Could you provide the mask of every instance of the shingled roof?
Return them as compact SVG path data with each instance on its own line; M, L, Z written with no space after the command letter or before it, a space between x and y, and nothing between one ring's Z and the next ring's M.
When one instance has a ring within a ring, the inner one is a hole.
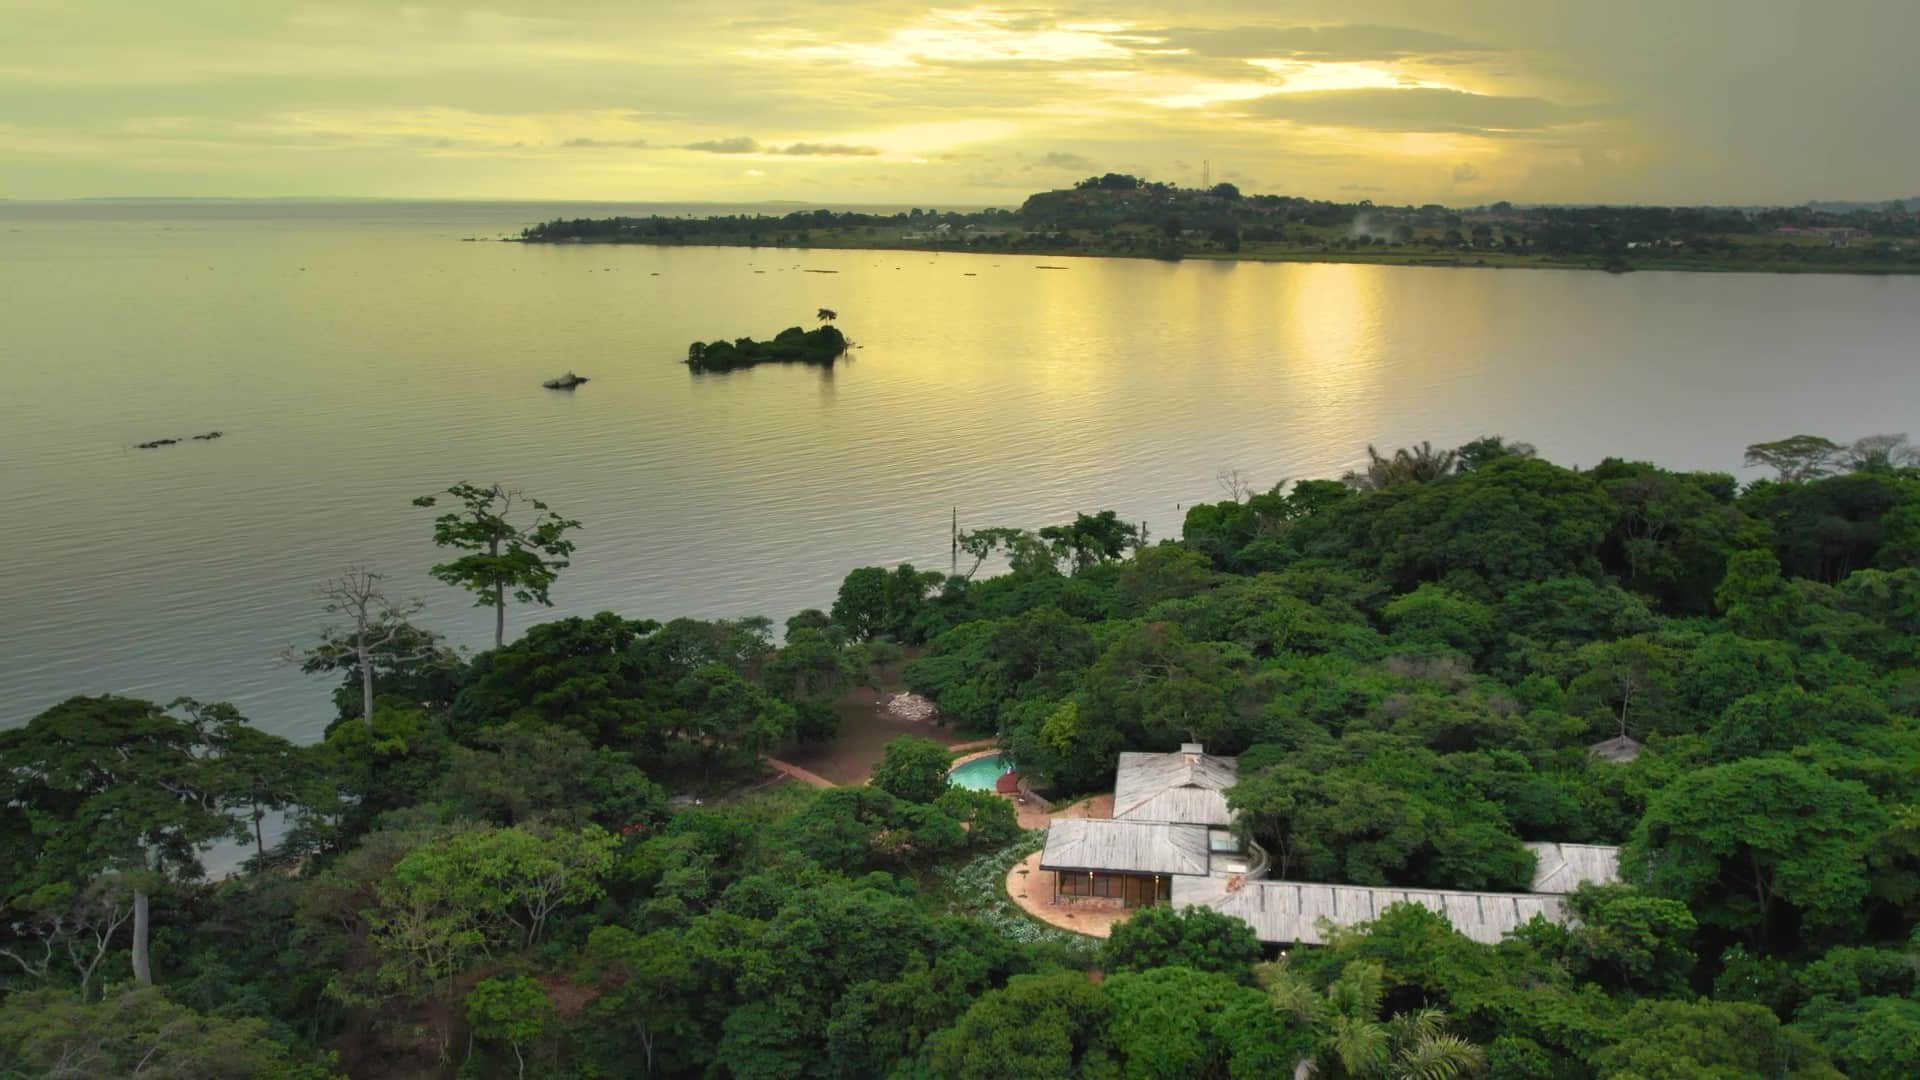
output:
M1492 944L1539 914L1555 922L1565 922L1564 900L1558 896L1371 887L1214 877L1173 877L1170 898L1173 907L1203 906L1246 920L1262 942L1320 944L1326 940L1318 924L1322 918L1338 928L1372 921L1394 903L1417 903L1444 916L1458 931L1478 942Z
M1226 803L1225 791L1237 782L1237 759L1207 755L1199 744L1185 744L1180 751L1166 754L1121 752L1115 786L1113 815L1114 819L1210 825L1230 825L1234 818Z
M1177 875L1206 875L1209 870L1209 852L1206 826L1079 818L1054 820L1050 823L1040 865L1045 870L1090 870Z

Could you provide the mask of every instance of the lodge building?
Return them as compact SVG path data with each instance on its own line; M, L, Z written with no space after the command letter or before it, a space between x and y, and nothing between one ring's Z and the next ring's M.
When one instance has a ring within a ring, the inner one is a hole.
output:
M1161 905L1210 907L1248 922L1261 940L1276 944L1321 943L1323 925L1345 926L1372 920L1393 903L1416 902L1442 915L1468 937L1491 944L1537 915L1559 923L1567 920L1563 896L1583 881L1618 881L1618 848L1593 845L1530 843L1538 864L1530 893L1492 893L1266 880L1267 854L1236 836L1225 793L1238 781L1237 759L1206 754L1202 745L1189 743L1172 753L1121 753L1111 818L1060 818L1050 822L1039 869L1053 873L1053 904L1134 908Z

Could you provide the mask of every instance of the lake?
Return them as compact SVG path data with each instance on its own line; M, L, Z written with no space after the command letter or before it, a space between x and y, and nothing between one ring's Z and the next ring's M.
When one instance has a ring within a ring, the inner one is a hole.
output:
M954 508L963 527L1046 525L1108 507L1174 537L1186 504L1222 498L1215 475L1235 467L1259 482L1339 475L1374 443L1455 445L1487 432L1534 442L1549 459L1580 466L1620 452L1678 467L1738 471L1743 445L1804 431L1840 438L1913 429L1920 390L1920 278L1599 273L1145 261L763 249L529 246L484 242L547 216L605 214L609 208L459 204L0 204L0 496L12 546L3 571L11 617L0 623L0 725L18 724L70 693L230 699L266 730L314 740L331 714L327 685L275 660L324 622L312 588L349 564L373 566L430 603L421 620L469 647L490 641L491 614L430 579L430 514L409 501L461 479L519 486L586 524L550 609L513 608L510 634L540 619L610 609L632 617L786 615L828 604L847 569L902 561L945 569ZM689 340L771 335L822 308L861 346L832 371L783 367L695 377L680 363ZM131 444L212 430L226 437L147 451ZM570 368L592 381L570 394L538 385Z

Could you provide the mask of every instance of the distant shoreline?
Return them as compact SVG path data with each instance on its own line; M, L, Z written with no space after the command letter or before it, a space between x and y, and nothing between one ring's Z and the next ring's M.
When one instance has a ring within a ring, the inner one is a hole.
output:
M662 248L732 248L781 251L898 251L1007 258L1044 257L1179 262L1321 263L1459 269L1499 269L1597 271L1617 274L1644 271L1883 277L1920 275L1920 266L1891 265L1861 266L1821 264L1755 264L1729 260L1680 256L1625 257L1621 266L1601 259L1489 251L1447 255L1428 250L1347 251L1275 248L1264 250L1249 244L1238 252L1190 251L1175 257L1143 253L1088 250L1071 247L1045 247L1010 250L984 250L928 244L866 242L845 244L811 242L804 244L751 243L718 237L696 239L582 238L545 239L519 236L498 238L498 242L545 246L636 246Z

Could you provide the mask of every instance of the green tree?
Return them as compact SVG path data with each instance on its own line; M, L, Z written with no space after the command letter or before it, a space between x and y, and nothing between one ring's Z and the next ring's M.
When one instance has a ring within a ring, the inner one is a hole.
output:
M1116 925L1102 949L1103 966L1111 972L1140 971L1165 967L1180 967L1223 974L1240 981L1251 981L1253 966L1261 957L1261 947L1249 923L1199 905L1176 910L1163 905L1139 909L1132 917Z
M934 1075L962 1080L1004 1080L1009 1077L1117 1078L1120 1074L1108 1034L1112 1006L1102 988L1077 971L1057 971L1041 975L1017 975L1002 988L979 996L954 1025L930 1040L930 1059Z
M245 839L247 830L235 808L247 797L234 780L246 770L233 758L236 730L246 724L230 706L205 706L183 699L171 711L148 701L109 696L72 698L33 718L25 727L0 733L0 800L27 808L39 850L29 880L42 884L88 881L103 873L122 873L133 887L132 965L136 981L150 985L150 894L169 879L199 877L201 850L219 838ZM245 741L248 753L282 741L263 736Z
M1457 472L1469 472L1495 460L1506 457L1530 458L1536 456L1537 450L1532 444L1518 441L1510 442L1500 435L1480 436L1453 451Z
M1846 1076L1863 1080L1903 1080L1913 1075L1916 1061L1920 1061L1920 1001L1910 997L1870 996L1846 1002L1827 997L1816 998L1797 1013L1790 1031L1805 1034L1827 1051Z
M1781 482L1801 482L1831 473L1836 458L1842 453L1842 446L1825 438L1803 434L1772 442L1751 444L1746 448L1744 462L1748 467L1761 466L1775 469Z
M604 925L593 929L585 952L590 971L617 984L592 1006L597 1026L631 1030L641 1046L646 1075L653 1075L658 1059L681 1064L683 1056L670 1048L671 1044L697 1036L700 1028L694 997L700 980L694 966L698 957L674 932L662 931L641 935L620 926Z
M1163 543L1157 546L1141 548L1122 566L1118 580L1118 589L1135 611L1143 611L1162 601L1189 597L1206 591L1215 581L1210 559L1203 553L1177 545Z
M1145 544L1146 538L1141 526L1121 521L1113 510L1104 510L1094 515L1078 514L1071 524L1041 528L1039 536L1052 544L1058 556L1071 559L1073 566L1078 570L1121 559L1129 551Z
M457 816L515 826L536 821L573 829L592 821L616 831L665 819L667 794L621 753L605 748L595 748L586 737L568 730L541 724L515 725L484 729L472 738L473 747L454 746L434 797Z
M709 663L698 668L674 684L674 695L678 705L675 727L679 734L704 750L709 769L715 757L723 750L758 755L792 738L797 723L794 708L743 678L725 664Z
M383 985L409 995L447 984L475 954L489 954L494 947L527 948L538 942L553 912L600 897L617 841L604 830L590 824L579 831L516 828L463 830L417 847L393 865L390 878L379 887L379 906L369 914L370 939L383 958L378 978Z
M1611 992L1667 997L1684 995L1694 960L1691 943L1697 922L1682 902L1647 895L1627 885L1586 883L1568 897L1567 906L1574 919L1567 927L1572 965L1576 976L1596 982Z
M15 992L0 1003L0 1062L11 1075L54 1078L129 1077L180 1080L335 1080L333 1071L315 1062L303 1061L270 1036L268 1025L260 1019L234 1019L203 1015L169 1000L155 987L122 990L92 1004L60 991Z
M891 571L878 567L863 567L850 572L841 585L832 608L832 619L859 640L868 640L884 637L899 641L917 641L915 622L926 608L928 594L944 580L938 572L919 572L910 564L902 564Z
M507 1043L514 1055L519 1078L526 1076L526 1059L524 1048L543 1034L549 1023L551 1002L540 982L523 975L483 979L466 995L465 1002L468 1019L476 1036L486 1041Z
M959 550L974 557L974 562L963 576L970 581L985 562L997 552L1004 554L1013 573L1058 573L1054 552L1038 534L1026 530L1002 527L993 527L958 533L957 540Z
M1350 471L1341 477L1342 482L1360 491L1383 491L1405 484L1416 484L1429 482L1453 473L1459 460L1456 451L1435 451L1430 442L1422 442L1418 447L1398 449L1391 457L1383 457L1371 443L1367 447L1368 463L1364 471Z
M1621 859L1627 877L1657 895L1684 902L1702 921L1749 937L1764 946L1803 924L1810 931L1843 931L1857 923L1868 888L1867 854L1884 827L1885 814L1861 783L1834 779L1821 769L1777 758L1752 758L1682 774L1656 794Z
M433 567L430 572L438 580L474 593L476 606L495 608L495 648L504 646L505 604L509 590L517 602L550 605L549 590L576 546L565 534L580 527L580 522L554 514L547 504L496 483L485 487L461 481L442 493L460 503L460 509L435 518L434 543L470 553ZM415 506L435 507L439 494L415 498ZM521 507L532 508L532 520L522 524L514 520Z
M1223 733L1231 717L1229 696L1235 680L1228 650L1218 644L1189 642L1176 625L1151 623L1133 627L1114 640L1082 678L1082 713L1087 713L1133 748L1171 747L1182 741L1208 742ZM1112 769L1112 758L1100 762L1102 769Z
M1494 612L1489 607L1437 585L1427 584L1390 602L1384 610L1383 617L1398 646L1455 649L1472 659L1483 656L1493 640L1495 623Z
M1103 985L1114 1009L1110 1035L1129 1077L1229 1077L1242 1078L1287 1076L1302 1056L1303 1040L1288 1030L1259 989L1229 976L1182 967L1165 967L1114 974Z
M874 768L871 783L900 799L915 803L932 803L948 790L951 756L945 747L931 740L912 736L900 736L889 742L884 749L882 759Z
M1651 1000L1637 1003L1615 1028L1613 1043L1593 1053L1589 1062L1602 1076L1644 1077L1648 1080L1692 1080L1696 1078L1761 1076L1808 1080L1840 1077L1810 1040L1794 1030L1782 1027L1774 1013L1758 1005L1734 1002Z
M77 887L67 882L48 883L19 896L0 896L0 929L8 938L0 947L0 955L13 961L21 973L44 985L50 985L62 959L72 968L80 1002L90 1001L95 977L117 942L120 930L133 917L134 886L125 874L106 874Z
M1569 710L1587 715L1595 731L1613 735L1643 735L1670 730L1682 722L1673 715L1674 686L1679 659L1672 650L1647 634L1584 645L1573 657L1575 674L1568 685Z
M589 618L565 618L535 625L513 643L477 656L466 684L454 700L449 713L452 729L463 736L502 724L546 724L574 730L597 743L636 742L659 744L665 736L669 693L663 684L677 673L671 661L646 646L661 624L648 620L627 620L606 611Z

